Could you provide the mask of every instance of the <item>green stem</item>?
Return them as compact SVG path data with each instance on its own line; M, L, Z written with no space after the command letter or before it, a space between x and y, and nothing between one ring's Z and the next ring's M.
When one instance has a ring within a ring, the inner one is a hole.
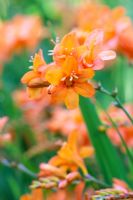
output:
M85 177L86 182L87 181L91 181L104 188L107 188L111 187L111 186L105 183L100 180L97 179L89 174Z
M27 168L23 165L23 164L12 161L11 162L5 158L1 157L0 158L0 163L5 166L8 167L16 169L34 178L38 177L37 176L36 174L32 172Z
M123 111L127 116L133 125L133 119L129 113L124 107L117 96L114 98L118 104L118 107L122 109Z
M105 94L113 98L117 104L116 103L117 107L118 107L123 110L123 111L131 122L133 125L133 119L131 115L129 113L124 107L120 101L117 95L117 91L112 92L112 93L105 89L103 86L99 85L96 89L100 92Z
M99 105L105 113L112 124L112 125L116 131L119 136L124 147L128 156L131 163L133 166L133 157L131 153L130 154L130 150L129 150L127 145L123 137L122 136L120 131L119 130L118 126L117 125L108 113L101 105L98 101L98 103Z

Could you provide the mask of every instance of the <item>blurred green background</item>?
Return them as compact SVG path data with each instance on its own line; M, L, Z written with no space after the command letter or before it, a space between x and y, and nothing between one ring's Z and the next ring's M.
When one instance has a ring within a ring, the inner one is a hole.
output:
M22 119L23 114L22 111L18 109L13 100L12 95L13 91L23 87L20 81L21 77L28 69L30 56L34 54L24 49L20 54L14 54L10 60L4 64L2 73L0 76L0 116L9 116L10 127L13 127L15 138L12 144L7 144L4 148L0 148L0 155L7 157L9 159L17 161L22 163L35 172L38 172L38 166L40 162L44 161L48 161L51 156L55 154L55 151L48 152L46 151L32 158L28 158L24 153L28 148L36 143L30 126L24 121ZM52 0L0 0L0 17L2 21L10 20L14 15L19 14L24 14L28 15L32 14L39 15L43 22L44 26L48 27L51 35L50 38L54 37L57 33L58 36L58 31L57 27L64 27L64 23L62 13L58 6L60 4L62 4L72 8L74 6L78 5L82 0L59 0L61 1ZM113 67L97 73L96 79L99 80L110 90L114 89L116 87L118 88L120 99L121 97L122 102L129 102L133 101L133 91L132 93L133 83L132 79L133 71L133 67L128 63L127 59L122 57L119 54L117 61ZM29 191L29 186L32 180L32 178L16 170L0 165L0 200L18 200L21 195ZM111 7L122 5L127 9L127 14L133 19L133 0L103 0L103 2ZM43 49L45 59L49 62L52 59L48 56L47 51L53 48L48 38L44 38L40 43L34 51L35 53L39 48ZM106 108L112 100L109 97L97 95L99 99ZM28 143L26 142L28 139Z

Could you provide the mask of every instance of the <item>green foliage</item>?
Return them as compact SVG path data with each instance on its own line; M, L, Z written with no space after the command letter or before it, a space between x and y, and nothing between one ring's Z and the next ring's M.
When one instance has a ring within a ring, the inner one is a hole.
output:
M81 97L80 100L80 107L86 124L91 141L95 149L96 157L103 175L104 177L105 182L111 184L112 182L113 177L116 177L121 179L126 180L126 170L124 166L124 164L121 160L118 154L108 138L105 131L100 131L99 129L101 125L101 123L97 114L95 107L88 99ZM119 169L118 166L118 162L119 164Z

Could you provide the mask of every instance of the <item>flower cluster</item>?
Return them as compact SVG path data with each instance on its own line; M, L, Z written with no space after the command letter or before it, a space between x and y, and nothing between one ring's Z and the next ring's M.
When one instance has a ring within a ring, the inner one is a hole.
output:
M100 30L96 30L90 33L86 39L83 44L80 44L77 36L75 32L73 31L64 36L60 43L56 44L54 49L50 51L50 55L53 55L53 63L48 64L44 61L41 50L35 56L33 59L33 63L32 70L26 73L21 79L22 83L26 84L28 89L29 96L32 98L37 98L41 97L43 93L44 87L47 87L48 92L51 96L53 102L64 102L68 109L72 109L76 108L79 103L79 95L90 98L95 95L95 90L93 86L89 81L89 79L92 79L94 75L94 71L103 68L105 61L114 59L116 55L114 54L116 53L110 50L104 51L101 49L103 38L103 32Z
M64 188L71 183L76 180L76 181L80 181L82 179L80 173L79 175L78 169L81 169L82 173L87 176L88 172L83 159L87 157L91 157L94 151L91 146L90 148L89 146L85 148L83 147L79 147L78 144L78 132L74 132L69 135L68 140L67 142L63 143L62 148L58 151L57 155L51 158L48 163L41 163L40 166L39 181L37 181L33 182L32 186L30 187L35 188L39 187L48 189L53 188L57 188L61 189Z
M133 126L130 121L125 114L120 108L114 106L110 106L108 110L108 112L110 116L117 125L118 128L125 142L127 143L128 147L132 148L133 146ZM107 133L114 144L118 146L122 146L121 140L116 130L112 125L110 121L106 115L106 114L102 112L101 115L101 119L103 122L103 123L107 125ZM127 104L123 106L125 107L125 108L132 117L133 114L133 105L131 104Z
M44 33L41 20L40 17L36 16L32 16L16 15L9 21L1 22L0 25L0 57L1 63L2 63L8 60L14 52L18 52L22 49L25 48L29 50L33 50L37 45L43 36ZM37 28L37 32L36 30Z
M133 57L133 41L132 37L133 31L133 25L130 19L130 18L125 15L125 8L121 6L111 9L108 6L94 3L88 3L78 8L76 19L77 30L79 33L79 38L82 42L86 37L86 33L87 33L94 30L98 28L104 30L104 43L103 48L107 50L111 48L123 53L132 61ZM81 33L83 32L84 34Z

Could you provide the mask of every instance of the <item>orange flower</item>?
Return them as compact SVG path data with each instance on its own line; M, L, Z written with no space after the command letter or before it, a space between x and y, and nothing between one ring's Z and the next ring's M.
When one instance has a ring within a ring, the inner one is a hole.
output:
M22 83L27 85L27 88L29 96L31 99L36 98L34 99L39 98L40 98L43 92L43 88L48 84L42 79L41 75L42 77L42 72L38 70L40 69L38 68L45 67L46 70L47 65L43 58L42 50L38 50L40 51L34 56L33 61L32 71L27 72L22 78L21 81Z
M110 106L112 107L109 107L108 112L110 116L114 121L117 125L120 132L124 140L131 149L133 146L133 126L128 118L125 114L121 109L114 106ZM121 147L122 146L120 137L119 136L116 131L111 125L112 125L109 120L105 114L106 113L101 113L101 118L103 122L109 126L107 129L107 133L111 139L114 144ZM131 116L133 115L133 105L131 104L128 104L124 105L124 106L127 111L128 111Z
M74 130L77 130L79 133L79 138L78 136L79 141L78 142L80 146L83 146L90 145L90 142L87 131L86 126L82 117L81 113L79 109L69 110L59 106L52 110L52 116L46 122L46 127L50 132L60 134L68 137Z
M103 68L105 63L103 62L106 60L113 60L116 56L115 52L111 51L112 50L104 51L102 50L103 36L103 31L99 30L95 30L89 33L81 32L79 33L84 36L82 37L85 39L79 39L78 30L74 30L76 31L73 31L64 36L60 43L56 45L53 51L53 57L55 62L60 66L62 66L64 63L67 57L67 56L71 56L75 57L75 58L79 64L79 67L82 68L91 67L95 70L98 70ZM81 43L81 40L83 40L83 43Z
M36 189L32 191L32 194L23 195L20 199L21 200L44 200L43 195L43 193L41 189Z
M86 148L82 148L82 146L79 150L77 142L78 138L78 132L74 131L69 135L68 140L68 142L64 143L60 150L58 152L57 156L53 157L49 162L49 164L50 164L64 170L65 172L69 171L67 170L76 171L78 167L79 168L83 171L84 174L86 174L88 173L83 161L83 158L90 156L93 154L93 149L90 147Z
M118 49L119 41L118 37L120 32L121 34L123 31L124 30L130 26L131 26L131 20L127 17L125 15L125 9L122 7L118 7L114 9L111 10L108 6L96 4L87 3L80 7L77 11L77 16L76 20L77 26L81 31L90 32L96 29L102 29L104 32L104 46L106 50L111 48L112 49Z
M53 102L64 102L69 109L73 109L77 107L79 103L79 95L90 98L95 94L95 90L93 86L87 81L95 75L93 69L96 70L103 68L105 61L114 59L116 55L113 51L102 51L101 49L103 36L103 32L99 30L96 30L91 33L87 37L85 42L81 46L75 33L76 32L71 32L64 36L64 37L60 43L56 45L52 53L53 54L54 62L47 65L44 60L42 54L41 49L38 54L36 54L33 60L33 70L25 74L21 81L26 84L27 84L28 88L29 96L32 98L36 98L40 97L43 91L43 87L51 86L48 89L48 93L51 95Z
M30 50L34 50L37 45L42 38L44 33L43 32L43 28L41 20L42 19L38 16L31 15L33 16L16 15L12 20L12 25L15 31L14 32L14 36L15 40L14 47L15 50L22 48L28 48Z
M9 60L12 55L17 52L17 53L22 51L25 48L31 51L32 50L33 51L44 35L45 34L46 36L47 32L46 29L45 31L42 25L41 18L38 16L33 16L35 15L30 16L20 15L16 15L10 20L2 22L0 22L0 59L1 63L5 62L5 61Z
M73 109L77 107L79 103L79 95L81 95L87 97L91 97L94 95L95 91L93 87L89 82L88 84L88 79L92 78L94 75L94 71L91 69L90 68L86 69L78 69L78 63L76 59L72 56L67 56L67 57L62 66L63 67L58 67L54 62L47 71L45 76L46 80L54 86L54 89L50 91L53 101L57 102L61 102L64 101L66 105L69 109Z
M133 61L133 36L132 38L133 32L133 26L132 26L128 28L124 31L119 34L119 45L120 51L124 53L129 59L132 63Z

